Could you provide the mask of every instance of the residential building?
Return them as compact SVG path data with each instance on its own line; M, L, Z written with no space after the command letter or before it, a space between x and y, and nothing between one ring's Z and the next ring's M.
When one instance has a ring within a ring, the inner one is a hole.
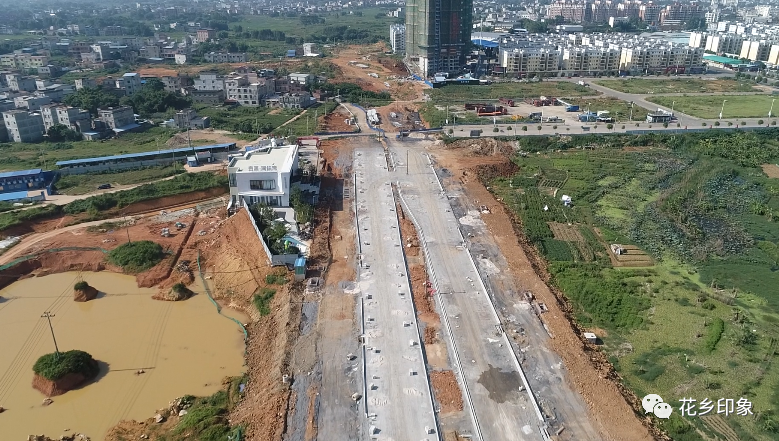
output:
M759 41L743 41L740 53L740 58L745 58L754 61L766 61L769 59L769 55L771 48L771 43L765 40Z
M42 106L50 104L53 100L49 97L43 96L19 96L14 98L14 101L16 108L25 109L29 111L35 111L39 110Z
M199 117L194 109L185 109L176 113L173 118L175 126L180 129L183 130L190 128L195 129L204 129L210 127L210 117Z
M125 96L130 96L134 94L140 90L142 85L140 75L137 73L125 73L122 77L116 80L116 89L123 89Z
M259 83L249 83L247 77L243 76L234 76L225 80L226 96L228 101L233 101L241 105L257 107L261 105L261 100L264 96L264 88L261 88Z
M186 64L188 59L188 54L177 53L173 55L174 59L174 63L178 65L182 65Z
M210 40L216 38L216 31L213 29L198 29L196 34L198 42L205 42Z
M212 52L204 54L204 61L211 63L243 63L248 61L248 57L246 53L233 53Z
M406 7L406 53L408 63L413 70L419 72L424 76L430 76L437 72L457 71L465 65L467 51L470 50L473 7L473 0L407 0Z
M199 78L194 80L194 86L196 90L204 91L208 91L225 90L225 79L221 76L214 72L204 72L206 71L200 73Z
M64 106L58 106L56 109L56 116L58 123L66 126L73 130L81 131L82 127L88 127L91 122L91 116L89 111L72 107Z
M644 22L648 23L653 24L659 23L661 11L662 11L664 6L650 2L648 4L644 4L640 6L639 15L640 19Z
M95 80L90 78L80 78L82 79L77 79L75 80L75 84L76 90L80 90L84 88L93 88L97 87L97 84Z
M313 84L316 79L314 75L302 73L291 73L288 75L288 79L291 84L299 85L304 88Z
M291 182L298 169L298 147L295 143L287 146L275 146L249 152L242 156L231 158L228 167L228 176L232 206L241 206L244 202L249 205L260 203L270 206L288 207L291 188Z
M8 134L8 138L16 142L37 142L42 141L45 131L43 120L40 113L34 112L29 112L25 110L12 110L3 113L3 119L6 130Z
M40 55L35 55L28 53L19 53L15 52L15 53L0 55L0 68L31 69L36 69L43 66L47 66L49 63L49 57Z
M553 20L558 17L562 17L564 22L576 24L590 21L591 10L586 2L579 2L571 0L564 0L554 2L548 5L546 9L546 17Z
M197 89L188 91L189 97L190 95L194 103L202 104L215 105L219 105L224 104L225 100L225 94L224 90L198 90Z
M516 74L519 77L551 74L557 75L560 70L560 64L561 54L559 50L548 48L513 48L515 49L501 51L501 66L505 68L506 73Z
M404 24L394 24L390 26L390 41L393 53L405 53L406 45L406 28Z
M112 107L98 109L98 119L104 123L110 128L114 130L129 126L135 124L135 119L132 107L128 106L121 106L116 108Z
M180 93L184 87L189 86L192 82L191 78L187 76L178 76L164 76L160 79L164 86L164 89L169 92Z
M285 108L289 108L304 109L316 103L316 100L312 97L310 93L306 92L299 92L295 93L291 93L282 95L278 98L278 103L281 107Z
M8 86L12 91L18 92L22 91L33 92L37 89L37 84L35 79L30 77L24 77L17 74L10 74L5 78L7 78Z

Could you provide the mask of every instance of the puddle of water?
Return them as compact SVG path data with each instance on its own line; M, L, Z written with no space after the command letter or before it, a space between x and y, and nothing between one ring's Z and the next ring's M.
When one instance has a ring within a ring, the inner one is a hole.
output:
M518 392L521 385L521 379L518 372L514 371L504 371L489 364L489 369L483 372L479 378L478 383L485 387L489 394L489 398L498 403L503 403L511 399Z
M243 333L235 323L216 313L215 307L205 295L199 294L183 302L163 302L150 299L157 290L136 288L135 277L105 272L82 274L83 279L102 292L97 299L84 303L72 301L72 288L79 274L70 272L19 281L0 291L0 335L3 341L0 356L0 405L7 410L0 415L3 439L26 439L27 435L44 433L57 438L67 428L72 433L83 433L100 440L109 428L123 419L147 419L175 398L186 394L209 395L219 390L222 378L243 372ZM31 387L32 367L39 356L53 351L54 347L48 324L40 315L45 311L53 313L52 323L60 351L78 349L90 352L101 364L101 372L97 381L53 399L54 403L46 407L40 406L45 396ZM138 369L144 369L146 374L134 375Z

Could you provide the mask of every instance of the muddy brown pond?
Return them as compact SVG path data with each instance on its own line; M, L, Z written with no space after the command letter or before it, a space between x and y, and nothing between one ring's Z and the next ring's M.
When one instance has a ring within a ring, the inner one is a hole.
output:
M82 273L81 277L100 292L97 299L84 303L74 303L72 289L80 274L71 272L21 280L0 291L0 406L6 409L0 416L0 437L4 440L21 440L32 434L45 434L55 439L66 433L84 433L96 440L102 440L108 429L121 420L149 418L175 398L185 395L209 395L217 391L223 378L240 374L243 369L243 333L236 323L219 314L198 284L191 286L198 294L184 302L164 302L150 299L157 289L138 289L134 277L106 272ZM100 364L100 373L95 381L53 399L53 404L43 406L44 395L31 387L33 365L39 356L55 351L48 323L40 316L45 310L55 314L52 323L60 351L79 349L90 353ZM145 373L136 375L141 368Z

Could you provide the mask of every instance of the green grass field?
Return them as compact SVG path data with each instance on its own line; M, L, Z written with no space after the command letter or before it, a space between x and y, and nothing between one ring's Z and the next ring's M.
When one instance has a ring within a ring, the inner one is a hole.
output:
M613 118L622 123L630 121L631 113L631 107L628 102L614 98L607 97L594 99L588 98L572 98L568 100L572 104L579 105L581 111L586 111L589 106L591 112L596 113L599 111L609 111ZM648 111L642 107L637 105L632 105L632 120L641 122L645 121Z
M779 232L773 212L779 213L779 180L766 177L758 164L779 160L778 130L759 133L631 136L543 137L520 139L522 150L531 154L514 158L521 171L512 178L499 178L489 182L492 191L522 218L523 231L547 259L554 282L570 298L580 324L598 331L604 350L627 384L640 397L648 393L658 393L677 408L679 398L749 398L758 417L723 419L740 439L775 440L779 431L775 411L779 406L779 367L774 363L779 335L779 277ZM699 430L711 439L722 435L699 418L682 419L677 416L661 424L676 441L700 440ZM611 243L636 246L653 256L650 263L639 268L613 267L607 247ZM573 198L573 207L564 207L559 199L549 196L555 188ZM749 146L745 152L714 146ZM579 150L585 144L593 150Z
M696 117L710 119L717 119L722 108L724 99L726 100L723 113L723 120L731 119L735 123L737 118L767 118L774 97L770 95L729 95L727 96L662 96L648 97L647 101L671 108L673 103L674 110ZM779 110L778 105L771 114L775 115Z
M595 80L594 83L617 91L634 94L688 93L744 92L750 92L757 91L750 82L736 80L731 78L725 79L706 80L694 78L676 77L671 78L659 79L642 79L632 78L609 80Z
M516 82L497 83L487 86L462 86L454 85L427 91L433 103L443 105L461 105L467 102L473 102L478 100L491 102L503 97L521 100L543 96L555 97L559 98L592 95L598 95L599 93L586 87L567 82L547 82L522 83Z
M126 134L116 139L109 139L98 141L85 141L54 143L46 142L33 144L21 143L0 143L0 170L15 170L38 167L47 168L53 168L56 161L129 153L135 153L167 148L165 143L175 132L171 130L157 127L153 127L143 132Z
M114 186L119 185L128 185L151 182L185 172L181 166L175 167L168 166L164 167L152 167L134 170L106 173L94 173L75 175L66 175L57 181L56 186L59 193L70 195L79 195L89 193L95 191L97 187L103 184L108 183Z

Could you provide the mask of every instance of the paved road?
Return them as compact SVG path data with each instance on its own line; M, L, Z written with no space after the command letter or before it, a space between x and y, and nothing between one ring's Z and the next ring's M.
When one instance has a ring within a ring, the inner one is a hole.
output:
M474 439L491 441L542 440L546 438L546 425L529 394L517 361L468 253L464 248L457 218L453 215L446 196L441 192L435 176L428 165L427 158L420 151L411 149L409 156L410 167L407 175L403 166L398 168L394 178L400 181L403 198L418 226L421 238L426 247L427 265L437 291L436 300L441 310L442 320L450 323L450 354L460 360L459 379L465 396L466 408L472 403L474 414ZM390 140L389 144L402 166L406 156L406 144ZM585 435L578 439L588 439Z
M356 216L358 236L358 250L361 255L357 286L364 306L363 318L365 343L364 348L366 395L363 399L368 418L369 436L382 440L440 440L417 325L392 191L391 180L383 150L378 142L374 142L372 147L357 149L354 156Z

